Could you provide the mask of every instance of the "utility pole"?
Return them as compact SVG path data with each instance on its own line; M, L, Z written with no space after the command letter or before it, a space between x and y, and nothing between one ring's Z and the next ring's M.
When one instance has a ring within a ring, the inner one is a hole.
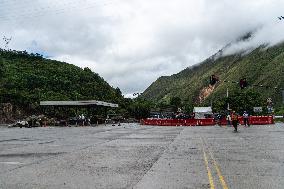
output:
M282 102L284 105L284 88L282 91Z
M228 100L229 94L229 90L227 86L227 94L226 95ZM228 101L227 106L227 107L228 112L230 108L229 103Z

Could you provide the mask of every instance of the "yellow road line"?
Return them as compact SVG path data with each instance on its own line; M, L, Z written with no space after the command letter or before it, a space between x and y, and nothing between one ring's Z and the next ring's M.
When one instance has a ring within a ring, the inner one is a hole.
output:
M223 188L224 189L228 189L228 187L222 174L218 164L217 163L213 155L213 154L210 150L211 149L208 149L212 160L213 160L214 166L216 170L219 177L219 179Z
M203 153L205 165L206 165L208 176L210 187L210 189L215 189L214 182L211 172L210 168L209 167L208 160L205 150L203 142L202 143Z

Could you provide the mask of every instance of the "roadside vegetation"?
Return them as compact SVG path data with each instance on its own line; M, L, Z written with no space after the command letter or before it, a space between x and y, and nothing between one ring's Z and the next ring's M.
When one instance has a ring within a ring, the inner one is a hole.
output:
M198 65L191 67L171 76L161 77L148 88L142 95L134 99L124 98L119 88L115 88L111 86L99 75L88 68L82 68L63 62L47 59L39 54L30 54L25 51L11 51L0 49L0 103L2 112L0 112L2 118L5 116L3 112L5 106L12 107L12 118L24 117L26 116L42 114L43 110L39 105L39 101L72 100L99 100L119 104L119 108L110 110L106 110L102 108L93 109L89 114L95 115L99 117L104 117L108 114L115 114L120 115L125 118L141 119L149 116L151 111L171 111L176 112L179 108L185 113L190 114L195 106L212 106L214 112L221 112L227 109L228 103L230 108L239 112L247 111L251 114L260 115L265 115L268 113L267 108L267 98L272 98L275 115L284 115L284 106L282 102L281 89L284 89L284 43L274 47L268 47L262 46L246 54L238 54L226 56L220 56L221 51ZM47 111L53 112L53 116L75 116L82 113L86 113L87 109L80 109L79 111L74 108L64 109L48 110ZM209 78L213 75L217 76L220 80L211 88ZM241 89L239 83L240 78L246 78L248 82L247 87ZM253 107L263 107L263 113L253 113ZM199 97L203 94L203 98Z
M266 114L267 99L271 98L273 102L273 106L277 115L284 107L281 89L284 89L284 43L275 46L271 47L265 46L261 46L250 52L240 53L232 55L222 56L222 50L198 65L187 68L178 73L171 76L163 76L158 79L148 87L141 97L161 104L170 104L171 99L176 97L180 98L182 107L203 106L213 106L214 111L221 111L227 108L227 103L231 104L231 107L237 111L244 111L242 110L252 111L252 107L263 107ZM214 87L210 87L210 77L213 75L217 76L219 80ZM239 82L241 78L246 78L247 82L247 87L241 89ZM204 95L205 91L208 94ZM228 90L228 99L227 97Z
M106 116L107 112L135 118L147 117L150 110L150 104L143 100L135 100L124 98L119 88L113 88L99 75L88 68L82 68L63 62L47 59L39 54L30 54L25 51L10 51L0 49L0 112L1 118L5 117L4 109L11 109L9 119L15 119L25 117L32 115L38 115L47 111L52 112L52 116L61 117L76 116L76 114L87 113L86 109L81 108L77 110L73 108L64 109L60 108L56 109L49 108L43 110L40 106L40 101L89 100L98 100L120 104L118 109L106 111L102 108L92 109L91 114L99 116Z

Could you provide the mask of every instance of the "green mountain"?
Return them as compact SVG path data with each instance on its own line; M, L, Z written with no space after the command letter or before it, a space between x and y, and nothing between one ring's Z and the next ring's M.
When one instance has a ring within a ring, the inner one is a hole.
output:
M82 69L76 66L67 63L43 58L40 54L29 54L26 52L0 50L0 104L9 103L16 107L16 109L26 112L36 112L39 108L39 102L47 100L99 100L117 103L123 99L119 88L115 89L110 86L104 79L97 74L93 72L88 68Z
M142 98L154 101L158 104L169 104L172 98L180 98L182 106L207 106L212 104L214 109L218 110L225 109L228 102L232 104L243 103L242 109L248 108L240 97L247 98L247 104L251 103L250 106L260 106L265 107L267 102L267 98L272 98L274 107L283 107L281 89L284 89L284 43L271 47L261 46L250 52L234 54L235 55L222 55L224 49L197 65L185 69L178 73L171 76L163 76L159 78L146 89L141 96ZM219 78L219 82L213 86L209 84L210 78L213 74ZM246 78L248 85L244 90L240 88L239 82L241 78ZM227 88L228 90L229 98L226 98L227 94Z

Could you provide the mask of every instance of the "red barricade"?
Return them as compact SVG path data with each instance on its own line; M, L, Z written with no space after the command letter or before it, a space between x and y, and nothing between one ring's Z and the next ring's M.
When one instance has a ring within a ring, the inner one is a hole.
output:
M213 118L201 119L163 119L150 118L146 119L142 119L140 124L147 125L167 126L213 126L215 125L215 121ZM273 116L250 116L249 119L249 124L252 125L259 125L270 124L274 124L274 121ZM218 124L223 125L227 125L227 122L225 118L221 120L220 121ZM242 124L244 123L243 118L241 115L239 118L239 123Z
M197 126L197 119L185 119L184 122L184 126Z
M228 125L228 120L227 122L226 118L222 118L219 122L217 120L217 124L222 125Z
M198 119L197 121L197 125L200 126L214 126L215 124L215 122L213 118L208 118L206 119Z
M249 119L249 123L253 125L261 125L270 124L274 124L274 121L273 116L250 116Z
M177 126L178 124L178 120L172 119L171 118L170 124L171 122L171 126Z
M250 116L249 119L249 124L252 125L261 125L270 124L274 124L274 121L273 116ZM227 121L224 117L219 123L221 125L227 125ZM242 116L239 116L238 121L240 122L238 123L242 125L244 124L244 120Z
M244 124L244 121L242 116L238 116L238 123L242 125Z
M268 116L268 120L269 124L274 124L274 117L272 116Z
M147 119L143 119L141 120L141 124L146 125L150 125L167 126L214 126L215 124L215 122L213 118L203 119L163 119L149 118Z
M167 120L163 120L162 125L165 126L171 126L172 124L170 119L165 119Z

